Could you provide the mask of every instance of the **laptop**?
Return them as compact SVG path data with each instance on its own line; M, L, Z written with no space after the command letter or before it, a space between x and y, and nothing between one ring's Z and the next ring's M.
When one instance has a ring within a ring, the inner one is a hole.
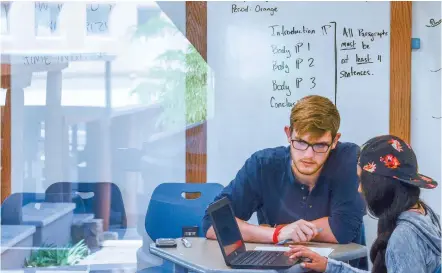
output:
M263 251L247 250L233 212L230 201L226 196L210 205L207 211L211 218L213 227L217 237L217 240L221 249L226 265L232 268L239 269L286 269L291 267L299 261L298 259L291 259L281 251Z

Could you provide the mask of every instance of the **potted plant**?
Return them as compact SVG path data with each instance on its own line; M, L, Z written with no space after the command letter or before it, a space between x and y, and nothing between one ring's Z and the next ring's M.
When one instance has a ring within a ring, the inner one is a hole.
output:
M25 260L25 267L30 268L47 268L60 269L60 267L68 267L77 265L79 262L89 255L89 249L85 244L83 239L73 246L70 244L65 247L60 248L52 244L44 244L36 250L32 251L31 256Z

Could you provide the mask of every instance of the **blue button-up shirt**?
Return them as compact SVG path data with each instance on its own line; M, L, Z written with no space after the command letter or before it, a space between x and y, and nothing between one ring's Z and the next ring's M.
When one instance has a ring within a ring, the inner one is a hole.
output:
M291 165L290 147L279 147L266 149L256 152L248 159L232 181L214 200L218 200L226 196L231 200L233 209L236 217L245 221L249 220L253 213L257 212L259 224L266 224L273 226L280 224L288 224L301 219L310 221L329 216L329 224L334 235L339 243L347 243L351 242L360 243L361 239L360 230L365 209L365 205L358 191L357 164L357 153L360 147L351 143L338 143L335 149L331 151L315 187L310 193L308 187L298 182L293 173ZM203 231L205 235L211 224L210 217L206 214L203 220Z

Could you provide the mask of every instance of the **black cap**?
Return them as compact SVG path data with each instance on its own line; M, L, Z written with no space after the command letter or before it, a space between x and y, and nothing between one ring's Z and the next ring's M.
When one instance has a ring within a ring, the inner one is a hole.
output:
M390 177L400 181L406 183L422 188L431 189L437 187L438 183L429 177L418 173L418 166L416 156L409 144L396 136L388 135L385 135L373 138L368 141L362 146L358 164L365 171L383 176Z

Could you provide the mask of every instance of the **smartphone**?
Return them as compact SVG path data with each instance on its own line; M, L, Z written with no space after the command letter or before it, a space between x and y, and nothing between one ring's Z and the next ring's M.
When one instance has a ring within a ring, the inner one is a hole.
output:
M156 246L160 248L172 248L177 247L177 243L175 239L171 238L159 238L157 239L156 240Z

